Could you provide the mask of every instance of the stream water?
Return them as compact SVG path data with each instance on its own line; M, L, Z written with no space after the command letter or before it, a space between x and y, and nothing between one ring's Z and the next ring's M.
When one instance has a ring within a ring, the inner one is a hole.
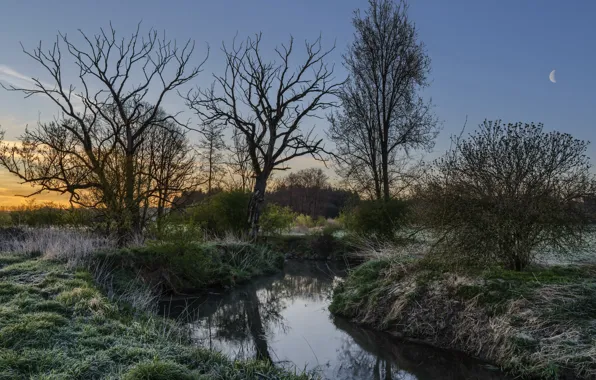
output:
M386 333L365 329L342 318L335 317L328 312L333 282L345 275L345 269L323 262L295 262L289 261L283 273L258 279L224 294L211 293L203 297L162 301L162 311L172 317L184 316L191 325L196 344L223 352L233 358L247 359L256 357L271 360L278 365L301 370L317 370L325 379L351 379L355 380L376 379L507 379L504 375L483 363L460 354L401 341Z

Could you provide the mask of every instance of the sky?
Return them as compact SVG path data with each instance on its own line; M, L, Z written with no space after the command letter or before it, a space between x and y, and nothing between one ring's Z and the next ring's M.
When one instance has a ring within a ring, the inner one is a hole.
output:
M428 159L445 152L449 145L449 136L460 132L467 116L467 131L471 131L485 119L501 119L507 122L543 122L546 129L567 132L578 138L596 142L593 113L596 108L596 26L593 22L596 2L586 0L567 2L544 0L411 0L410 15L432 61L431 84L424 91L424 96L431 98L442 127L433 152L427 155ZM111 23L120 35L129 35L142 20L141 30L152 28L166 32L167 37L182 42L192 38L196 44L194 57L196 65L204 59L209 48L209 57L193 86L209 86L213 80L212 73L222 73L223 59L221 44L262 32L264 54L273 58L273 47L285 42L293 35L299 48L301 42L322 36L323 47L337 47L327 61L335 66L337 80L343 80L347 75L342 66L341 56L353 37L352 17L354 10L367 8L367 0L266 0L126 1L104 0L100 2L64 0L57 2L37 0L2 0L0 26L0 81L6 83L27 84L27 78L50 79L39 65L21 51L21 43L30 50L41 42L49 48L59 31L75 37L78 29L92 35ZM22 94L0 90L0 126L7 131L6 140L16 140L27 125L34 126L38 120L49 121L58 113L47 99L36 97L24 99ZM0 206L20 203L22 198L14 197L31 191L31 186L19 184L16 178L0 169ZM182 111L191 118L181 99L172 93L163 104L168 112ZM302 159L290 165L295 169L322 165L307 159ZM309 121L321 137L327 127L325 120ZM556 68L557 83L551 83L547 75ZM590 145L589 156L596 158L596 145ZM56 196L44 195L41 200L57 200ZM301 55L296 53L296 63Z

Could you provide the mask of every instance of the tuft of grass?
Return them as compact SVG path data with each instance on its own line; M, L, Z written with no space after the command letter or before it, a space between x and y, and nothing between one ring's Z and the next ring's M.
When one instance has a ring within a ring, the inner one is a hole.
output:
M185 367L177 363L170 361L161 361L155 360L150 362L143 362L138 364L132 368L123 376L123 380L192 380L198 378L192 374L187 367Z

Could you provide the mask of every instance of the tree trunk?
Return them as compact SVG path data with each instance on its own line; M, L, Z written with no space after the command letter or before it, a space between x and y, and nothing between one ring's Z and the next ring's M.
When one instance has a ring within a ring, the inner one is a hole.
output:
M388 152L386 142L384 142L382 148L381 146L382 172L383 197L384 201L390 200L390 188L389 181L388 156Z
M162 192L159 193L159 198L158 202L156 220L157 226L157 230L160 235L163 231L163 220L162 220L164 215L165 203Z
M264 200L265 190L266 192L267 179L268 175L265 173L261 173L256 178L253 192L249 202L248 212L248 216L249 236L253 241L257 239L259 230L259 220Z
M135 201L135 188L134 165L134 154L126 152L125 161L125 202L126 214L124 220L125 225L122 225L119 235L119 239L130 240L134 234L140 233L140 207Z

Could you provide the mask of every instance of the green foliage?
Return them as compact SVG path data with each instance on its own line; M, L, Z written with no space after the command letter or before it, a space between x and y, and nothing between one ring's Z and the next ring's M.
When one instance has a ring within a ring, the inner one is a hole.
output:
M325 217L321 216L320 216L316 219L315 224L315 226L320 227L324 227L327 223L327 219Z
M184 245L202 241L206 235L222 236L229 232L237 236L244 234L248 227L246 214L250 197L250 193L238 190L229 192L220 192L210 196L198 203L193 204L185 209L171 213L164 217L160 221L149 226L149 235L159 241Z
M162 242L176 244L180 246L184 246L202 241L204 236L204 232L200 225L196 224L193 220L185 220L178 214L170 214L162 219L159 223L154 223L148 226L148 236L152 237L157 242Z
M300 214L296 216L294 223L294 225L298 227L311 228L315 227L315 223L310 215Z
M268 203L265 207L259 221L261 230L264 234L278 234L290 229L295 218L295 213L288 207L283 207L273 203Z
M283 255L262 246L244 243L229 243L225 244L205 243L195 243L181 244L169 242L159 242L142 247L135 247L108 252L98 255L98 259L103 260L113 266L115 270L123 272L130 277L140 274L146 283L154 286L159 285L166 292L189 290L196 291L213 286L231 286L255 276L275 272L283 266Z
M223 191L210 196L201 202L195 204L180 212L173 213L165 218L160 225L162 231L158 231L157 226L152 228L153 233L159 240L172 241L199 241L204 234L220 236L230 233L241 237L248 229L247 214L251 193L239 190ZM283 207L273 203L268 203L264 208L260 218L261 233L270 234L276 234L290 229L296 214L288 207ZM309 224L314 225L313 220L309 217Z
M350 245L342 238L336 237L331 230L323 231L324 232L314 234L302 235L285 235L267 236L264 240L266 245L274 251L283 252L288 258L303 259L343 259L353 251L354 247Z
M335 237L338 233L342 231L343 229L342 225L339 222L333 221L325 224L322 231L322 234L327 235L333 236Z
M393 199L388 201L378 200L365 200L361 201L353 208L344 212L340 218L342 223L347 230L354 233L365 235L373 235L385 238L394 238L396 231L400 228L407 210L406 203L401 200Z
M239 234L244 232L248 229L247 218L247 211L250 198L250 193L242 191L237 190L229 192L221 192L209 197L206 201L199 204L189 211L193 221L202 226L208 232L219 235L231 232Z

